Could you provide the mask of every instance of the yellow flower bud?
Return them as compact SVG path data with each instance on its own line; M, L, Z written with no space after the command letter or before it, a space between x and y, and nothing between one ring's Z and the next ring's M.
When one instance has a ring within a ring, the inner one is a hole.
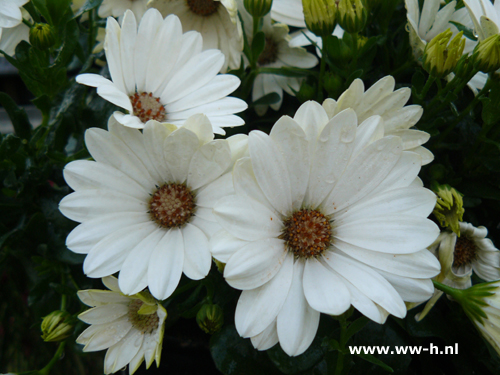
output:
M337 15L340 26L346 31L350 33L357 33L363 30L367 20L368 12L366 8L363 4L361 0L341 0L337 1L338 7L338 13Z
M43 50L47 49L53 46L55 42L55 36L52 28L49 24L41 23L37 23L30 29L29 36L29 40L31 45L38 49Z
M54 311L43 318L41 326L42 335L41 336L44 341L49 342L60 341L70 336L72 333L74 327L72 323L71 324L72 318L69 313L62 311Z
M447 184L443 185L439 185L436 183L431 186L432 190L437 194L437 201L433 213L439 221L442 227L448 227L460 237L460 232L459 221L462 221L464 212L462 194Z
M463 32L458 33L450 42L453 33L449 28L447 30L439 34L430 41L425 47L423 59L423 67L429 74L437 78L441 78L447 75L453 71L462 55L465 45L465 38L463 38Z
M336 5L334 0L302 0L305 20L308 29L316 35L320 37L328 36L332 34L335 26L336 14Z
M500 34L495 34L482 41L479 42L474 51L475 67L479 70L485 73L493 72L500 69Z
M197 323L202 330L207 333L212 334L218 331L222 327L224 320L222 307L214 304L204 304L198 312L196 318Z
M272 0L244 0L244 6L245 8L252 16L257 17L262 17L268 14L271 9L272 4Z

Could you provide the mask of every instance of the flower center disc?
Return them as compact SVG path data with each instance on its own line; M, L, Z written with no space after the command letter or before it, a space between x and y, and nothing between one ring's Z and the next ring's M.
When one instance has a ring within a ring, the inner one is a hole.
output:
M296 212L284 221L284 229L280 238L284 239L288 249L293 252L295 256L305 258L316 257L322 254L331 244L331 228L330 221L321 212L314 210L304 209Z
M152 219L160 225L167 228L183 226L193 215L195 206L194 197L193 193L183 184L166 184L159 188L153 195L150 201L150 212Z
M462 237L457 239L454 252L454 259L453 266L458 267L469 264L477 258L477 248L475 244L470 240L466 238Z
M152 97L152 93L141 92L137 93L137 92L133 95L129 96L133 109L133 115L137 116L143 123L145 123L150 120L155 120L161 122L166 119L166 111L164 107L160 102L160 99L153 96Z
M272 38L266 37L265 40L265 46L263 51L259 57L258 60L258 64L261 66L266 65L272 63L276 61L278 56L278 47L276 43Z
M220 1L208 0L187 0L188 7L190 8L192 12L198 15L203 16L209 16L216 12L220 4Z
M145 333L151 334L154 330L158 328L159 322L159 318L156 312L152 314L138 314L139 309L143 306L143 301L137 299L132 301L129 305L128 318L131 323L133 327L140 331L144 334Z

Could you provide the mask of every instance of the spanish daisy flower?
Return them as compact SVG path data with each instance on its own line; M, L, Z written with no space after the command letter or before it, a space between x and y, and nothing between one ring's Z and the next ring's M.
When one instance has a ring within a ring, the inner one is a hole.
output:
M77 293L81 301L92 308L80 314L79 319L86 323L91 325L77 338L76 342L85 345L82 351L89 352L107 349L104 364L104 374L119 372L124 366L129 365L129 374L131 375L138 369L142 362L146 361L146 367L149 368L154 360L159 367L160 362L164 328L164 324L167 314L165 308L146 291L132 296L125 296L120 289L116 278L110 276L102 279L104 284L109 290L82 290Z
M147 10L147 0L104 0L99 7L98 14L100 18L106 18L110 16L115 17L120 17L125 14L126 10L130 9L134 14L137 20L139 21Z
M249 156L236 161L233 171L235 195L223 197L214 205L214 214L223 229L211 238L212 255L225 264L224 277L230 285L243 291L237 305L235 317L236 328L241 336L251 338L257 349L265 349L278 342L286 353L293 356L303 353L310 345L316 334L321 313L336 315L342 314L352 305L372 320L382 324L390 313L401 318L406 315L405 301L415 302L428 300L434 289L430 278L439 273L439 261L426 249L439 235L439 228L427 218L435 204L435 194L414 183L421 166L418 154L403 150L401 137L383 135L380 116L369 117L359 125L354 109L345 110L330 119L322 106L315 102L305 102L293 117L284 116L274 125L269 136L256 130L250 133L248 141Z
M220 70L224 72L228 69L239 69L244 44L240 21L238 17L238 8L235 0L150 0L148 6L159 10L165 16L172 14L177 15L180 19L184 30L195 30L201 33L203 38L203 50L214 48L221 50L227 59Z
M182 125L189 116L198 113L206 114L213 125L213 132L220 134L225 134L223 127L243 125L244 121L233 114L247 109L247 104L242 100L226 96L239 86L240 80L232 75L217 75L224 62L224 56L219 50L210 50L202 51L202 39L200 34L196 32L183 33L179 18L173 15L164 19L156 9L150 9L145 14L137 28L135 16L130 10L126 11L121 28L115 18L108 18L106 30L105 49L111 80L96 74L82 74L76 77L77 82L97 88L97 93L106 100L126 110L128 114L117 111L113 115L121 124L134 128L143 128L147 122L151 120L178 125Z
M405 106L411 95L411 88L401 88L395 91L395 79L391 76L385 76L374 84L366 91L362 80L358 79L354 80L350 87L339 97L338 101L331 99L326 99L323 104L330 118L348 108L352 108L356 113L359 122L361 123L371 116L376 115L381 116L383 120L384 135L394 135L401 137L403 149L418 153L422 159L422 165L430 163L434 158L433 154L421 145L427 142L431 136L428 133L414 129L410 129L416 124L423 114L423 110L421 106L417 105L411 105Z
M65 197L60 203L59 209L66 217L81 223L67 236L66 246L76 253L87 254L83 265L84 271L89 277L98 278L114 274L119 271L119 283L122 293L130 295L137 293L147 287L155 298L162 300L168 297L175 289L183 272L189 279L200 280L208 274L212 261L208 245L209 236L220 228L212 214L212 207L217 199L232 192L230 173L225 173L231 165L232 149L236 150L245 141L246 136L235 136L225 140L214 140L210 123L205 115L195 115L187 120L184 127L166 126L154 121L147 122L143 132L122 126L112 117L109 123L109 131L93 128L85 133L86 146L95 161L80 160L69 163L64 170L65 180L75 192Z

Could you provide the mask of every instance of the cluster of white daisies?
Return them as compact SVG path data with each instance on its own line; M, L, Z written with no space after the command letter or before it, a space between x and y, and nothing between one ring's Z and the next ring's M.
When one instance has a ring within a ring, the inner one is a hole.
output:
M104 0L98 14L108 18L104 46L111 79L95 74L79 74L77 82L97 88L98 95L121 108L109 119L108 130L93 128L85 132L86 145L93 159L70 162L64 169L65 180L74 191L60 202L60 211L79 224L68 236L66 245L71 251L86 255L83 272L91 278L102 278L109 291L90 290L78 292L81 300L92 308L79 316L91 325L77 340L87 351L106 350L105 373L115 372L128 364L132 374L145 359L148 368L155 359L159 362L166 311L160 303L174 292L182 275L194 280L203 279L210 271L213 258L225 264L224 276L229 285L242 291L235 313L236 330L261 351L278 343L291 357L303 353L311 344L317 332L320 314L340 315L352 306L377 323L384 323L390 313L402 319L408 312L404 302L421 303L434 296L433 280L448 263L446 277L468 287L472 268L486 280L500 279L500 256L483 229L464 224L462 237L443 232L429 218L437 198L417 177L422 166L432 161L433 155L423 146L430 134L412 129L422 115L422 107L408 104L410 88L395 89L395 80L388 75L366 90L362 81L357 79L338 99L303 103L293 118L283 115L268 134L259 131L214 140L214 134L225 135L224 128L244 124L237 114L247 108L245 101L229 96L240 84L238 77L223 72L240 65L243 45L241 21L249 18L241 3L231 0L149 0ZM288 26L305 27L300 0L275 0L272 13L263 20L267 45L261 66L313 68L318 58L299 47L291 47ZM406 0L411 34L423 43L462 14L453 1L439 11L439 1L426 0L420 16L417 1ZM300 86L299 79L262 73L254 82L253 100L272 92L293 94ZM453 259L455 245L467 240L475 255L455 263ZM466 0L478 23L482 11ZM266 107L257 107L257 113L265 113ZM17 10L27 1L17 1ZM281 101L271 106L278 110Z

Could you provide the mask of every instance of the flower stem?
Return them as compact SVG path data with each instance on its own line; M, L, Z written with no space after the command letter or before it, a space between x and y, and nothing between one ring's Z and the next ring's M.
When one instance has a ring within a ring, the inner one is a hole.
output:
M47 365L42 369L39 372L40 375L46 375L50 374L50 371L57 361L58 361L62 354L66 344L65 340L59 344L59 345L57 350L53 357Z
M326 38L322 36L323 47L321 57L320 73L318 82L318 86L317 101L321 103L323 99L323 83L325 70L326 62L326 56L325 58L326 50Z
M347 329L348 324L346 319L343 315L339 320L341 330L340 334L339 345L340 347L338 351L337 362L337 363L335 371L335 375L341 375L343 371L343 369L345 353L346 335Z
M436 289L440 290L454 298L455 300L459 301L462 297L463 293L462 290L450 287L434 280L432 280L434 285Z

